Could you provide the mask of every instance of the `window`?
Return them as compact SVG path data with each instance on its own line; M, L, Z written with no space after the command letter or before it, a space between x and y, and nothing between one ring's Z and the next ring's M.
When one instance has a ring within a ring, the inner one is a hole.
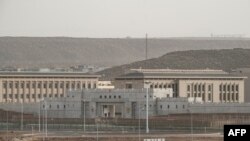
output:
M178 105L176 105L176 109L178 109Z
M155 88L158 88L158 85L156 83Z
M32 98L35 98L35 94L32 94Z
M224 102L226 99L226 94L224 92L223 97Z
M66 89L69 89L69 82L67 82L66 85Z
M236 94L236 101L240 100L239 99L239 96L237 92Z
M24 82L22 80L21 85L22 90L24 87Z
M80 89L80 82L78 82L77 85L77 89Z
M219 86L220 91L222 91L222 85Z
M121 96L119 94L118 98L121 99Z
M86 87L84 82L82 85L83 86L81 87L85 89Z
M88 89L91 89L91 83L88 83Z
M6 90L7 86L7 82L3 82L3 86Z
M212 87L211 89L211 85L208 85L208 91L211 91Z
M3 98L6 99L7 97L6 93L5 95L4 93Z
M104 98L106 99L107 97L105 94Z
M47 83L45 81L43 84L44 89L45 88L47 87Z
M55 83L55 88L58 89L58 82Z
M60 108L58 104L57 107L58 110Z
M162 85L158 85L160 86L158 87L162 89Z
M232 91L234 91L234 85L232 85Z
M9 84L9 88L12 88L13 87L13 83L11 81Z
M227 86L227 91L230 91L230 85Z
M18 94L15 94L15 98L17 99L18 98Z
M167 106L169 110L170 106L170 105Z
M198 86L198 91L201 91L201 85Z
M26 98L30 98L30 95L28 94L26 94Z
M228 101L230 101L230 93L228 93L227 98Z
M190 97L190 93L189 94L188 92L187 97Z
M109 95L109 99L111 99L111 95Z
M187 91L190 91L190 85L187 86Z
M205 85L202 85L202 91L205 91Z
M131 83L127 83L126 85L125 83L125 88L128 89L132 89L132 84Z
M114 96L114 99L116 99L116 96Z
M38 88L41 88L41 82L38 83Z
M236 89L237 92L239 90L239 86L237 84L235 89Z
M211 101L211 93L209 93L208 96L208 101Z
M18 82L15 82L15 87L17 90L18 86Z
M197 85L194 85L194 90L197 91Z
M162 105L160 105L160 109L162 109Z
M167 87L167 85L164 85L165 90Z
M96 83L94 83L93 88L96 89Z
M102 99L102 95L100 95L99 98Z
M49 88L52 88L52 82L49 83Z
M36 83L34 82L32 82L32 88L34 89L36 87Z
M220 101L222 101L222 93L220 93Z
M226 85L223 86L223 91L226 91Z
M60 84L60 88L63 88L64 83L62 81Z
M185 105L183 105L183 109L185 109Z
M26 88L30 88L30 83L28 81L26 84Z
M41 94L38 94L38 98L41 98Z
M234 95L234 93L232 93L232 101L234 101L235 100Z
M60 97L63 97L65 95L61 94L60 93Z
M64 105L64 110L66 107L66 105Z
M150 88L153 89L153 85L150 85Z
M73 81L71 84L71 88L74 89L75 89L75 85Z

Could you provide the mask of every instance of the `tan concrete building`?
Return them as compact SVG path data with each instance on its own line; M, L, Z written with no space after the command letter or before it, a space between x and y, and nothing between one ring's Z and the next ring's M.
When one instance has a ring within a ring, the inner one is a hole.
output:
M193 98L200 97L205 102L244 102L244 81L247 77L242 76L228 73L221 70L182 70L160 69L137 69L139 70L134 69L129 73L119 77L115 78L115 88L124 89L122 88L131 89L145 88L147 84L144 83L147 82L150 84L150 88L155 89L160 89L173 88L173 97L195 97Z
M93 89L97 88L97 86L99 75L95 75L82 73L70 72L0 72L0 102L39 102L42 98L64 97L69 89Z

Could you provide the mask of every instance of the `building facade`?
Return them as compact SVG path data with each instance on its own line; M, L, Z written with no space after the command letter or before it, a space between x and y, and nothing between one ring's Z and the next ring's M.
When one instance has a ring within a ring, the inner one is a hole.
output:
M0 72L0 102L14 102L21 103L38 102L45 98L53 98L64 97L68 90L75 89L93 89L97 88L97 86L99 75L95 75L82 73L70 72Z
M145 118L146 110L146 99L147 89L138 89L134 90L126 89L96 89L94 90L70 91L66 97L60 98L47 98L41 102L41 110L47 111L49 117L53 117L55 118L59 117L64 118L83 118L84 116L87 118L105 117L108 118ZM187 109L187 100L181 101L170 98L172 97L167 97L168 95L172 95L170 90L153 90L151 88L148 92L149 116L157 115L158 112L162 114L162 111L158 111L157 109L162 109L167 100L169 104L178 104L179 107L183 107L183 102L185 102L185 106ZM176 106L172 106L169 110L164 112L166 115L166 112L171 112L174 108L176 112ZM179 112L183 110L186 108L180 108Z
M48 117L55 118L127 118L146 119L146 114L147 98L146 100L147 89L115 89L111 90L99 89L94 90L72 91L66 97L60 98L47 98L40 103L41 114L47 112ZM215 114L216 113L250 113L250 103L208 103L193 101L189 102L189 98L179 98L167 97L168 93L167 90L148 89L148 107L149 117L158 116L164 116L172 114L209 113Z
M223 102L244 102L244 81L247 77L234 74L230 74L221 70L182 70L160 69L140 69L136 70L133 70L129 73L115 78L115 88L126 89L138 89L146 87L146 82L150 84L150 89L160 89L173 88L173 97L194 97L194 98L198 97L202 98L203 103L204 102L218 103Z

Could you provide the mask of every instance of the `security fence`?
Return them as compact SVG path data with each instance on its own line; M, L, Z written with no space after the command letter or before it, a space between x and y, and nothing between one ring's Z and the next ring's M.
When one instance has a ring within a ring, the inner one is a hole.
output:
M90 119L91 118L52 118L48 117L29 114L23 114L16 112L6 111L0 110L0 130L23 130L30 131L32 130L41 132L45 130L52 131L77 131L94 132L98 131L121 132L145 132L146 126L146 119L141 119L137 118L132 119L122 118L103 118L99 117ZM165 116L149 117L149 126L150 132L180 133L199 133L222 132L223 130L223 126L226 124L250 124L250 114L242 114L237 113L233 114L200 114L191 113L187 114L172 114Z

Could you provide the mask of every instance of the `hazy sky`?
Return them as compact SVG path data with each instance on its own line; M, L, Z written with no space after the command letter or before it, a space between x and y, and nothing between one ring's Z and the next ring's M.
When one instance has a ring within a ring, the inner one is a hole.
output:
M250 34L250 0L0 0L0 36L62 36L85 37L124 37L128 36L135 37L143 37L146 32L152 37L205 36L210 36L211 33L216 34L246 34L249 38Z

